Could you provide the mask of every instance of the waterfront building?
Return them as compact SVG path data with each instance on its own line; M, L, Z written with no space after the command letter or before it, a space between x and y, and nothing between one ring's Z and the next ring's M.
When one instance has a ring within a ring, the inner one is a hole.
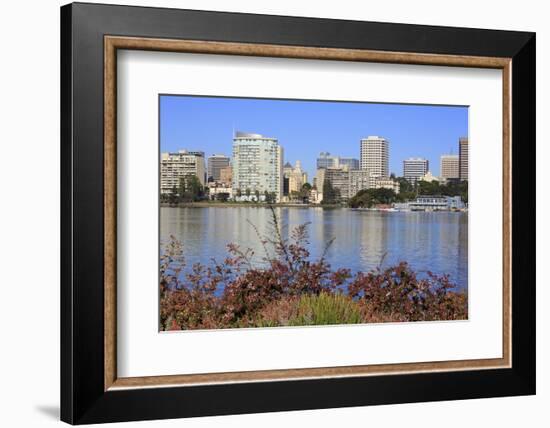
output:
M369 170L373 177L389 177L389 143L385 138L377 136L369 136L360 140L360 169Z
M383 188L393 190L397 195L400 191L400 185L397 181L387 177L376 177L372 186L372 187L376 189L380 189Z
M321 194L317 188L312 188L310 192L310 195L309 202L315 204L319 204L321 201Z
M449 197L451 196L442 196L424 195L422 196L418 196L415 201L409 202L408 206L411 211L444 211L464 209L465 205L459 196Z
M221 199L228 200L233 198L233 190L230 184L216 183L208 188L208 195L211 200L219 200Z
M236 132L233 141L232 187L234 193L239 200L251 199L256 193L260 193L260 199L263 200L265 192L273 193L277 202L281 201L283 194L283 149L278 143L278 139L265 137L259 134Z
M376 189L385 188L393 190L395 193L399 193L400 187L398 182L389 177L373 176L370 171L361 169L357 170L351 170L347 166L338 168L324 168L317 170L317 174L315 180L319 194L318 199L322 201L323 197L322 192L324 181L329 180L333 188L338 191L341 202L350 199L356 195L359 191L372 188Z
M318 200L320 204L324 197L324 190L325 182L329 181L332 187L337 191L339 201L340 200L349 198L349 168L345 167L333 167L329 168L321 168L317 169L315 180L316 187L318 191Z
M222 154L215 154L208 157L207 163L208 175L208 181L220 181L220 173L222 169L228 167L230 164L230 158Z
M179 187L181 178L188 176L196 176L204 187L205 181L205 167L204 152L181 150L177 152L169 152L161 153L160 168L160 190L161 194L168 194L172 193L173 189Z
M370 171L363 169L356 170L350 170L349 175L348 198L351 198L356 195L359 191L373 187L376 177L371 177Z
M459 140L459 178L463 181L468 181L469 167L468 145L469 145L467 137L461 137Z
M429 168L429 163L427 159L421 158L410 158L403 161L403 177L408 180L411 184L415 184L418 181L428 172Z
M231 166L227 166L225 167L220 169L220 175L219 182L227 185L231 185L232 181L232 168Z
M337 168L326 168L325 171L323 182L327 180L331 183L332 187L336 190L339 196L338 200L348 200L350 191L349 188L350 176L350 172L349 168L345 167L339 167Z
M440 157L440 176L443 181L450 179L455 179L459 178L459 155L447 154Z

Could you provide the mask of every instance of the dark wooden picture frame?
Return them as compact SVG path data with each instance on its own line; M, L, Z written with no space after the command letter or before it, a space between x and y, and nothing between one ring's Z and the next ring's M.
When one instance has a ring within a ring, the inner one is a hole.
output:
M535 35L531 33L240 14L85 4L74 4L61 7L61 161L62 221L61 366L61 419L73 424L349 406L533 394L535 390ZM503 74L503 330L503 355L502 359L320 368L137 378L116 378L116 50L131 49L182 52L492 68L501 69Z

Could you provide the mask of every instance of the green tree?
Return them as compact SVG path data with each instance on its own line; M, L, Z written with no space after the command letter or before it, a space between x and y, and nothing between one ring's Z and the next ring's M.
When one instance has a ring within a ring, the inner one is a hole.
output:
M267 204L272 204L276 202L276 194L273 192L268 192L267 189L264 193L265 201Z
M301 192L295 191L291 191L289 196L292 201L296 201L301 199Z
M353 197L352 197L348 203L349 206L353 208L364 207L371 207L377 204L389 204L393 203L397 201L397 196L392 189L381 188L379 189L364 189L360 191Z
M310 195L312 188L311 184L307 182L302 185L302 186L299 192L299 198L305 203L309 202Z
M452 196L460 196L462 200L467 203L468 199L468 182L466 181L451 180L446 183L442 184L436 181L432 182L419 181L417 185L417 194L421 195Z
M201 183L197 176L193 175L189 175L187 176L181 177L179 182L178 197L179 201L185 202L189 202L201 200L204 196L205 193L204 188Z
M331 183L330 180L326 179L323 182L323 197L322 204L334 204L339 202L340 198L340 194L339 190L334 188Z
M216 199L221 202L227 202L229 198L229 193L222 192L224 193L219 193L216 195Z
M414 188L413 186L406 178L402 177L398 177L397 180L400 186L400 193L407 193L414 192Z
M174 185L168 197L169 203L173 204L177 203L178 199L178 191L176 186Z
M439 182L435 181L429 182L421 180L417 182L417 195L431 195L438 196L443 194L444 186L440 186Z
M255 190L255 201L258 202L259 202L260 195L260 191L259 190Z
M373 205L372 196L370 192L366 189L362 190L361 190L354 196L349 200L348 205L353 208L367 207L371 207Z

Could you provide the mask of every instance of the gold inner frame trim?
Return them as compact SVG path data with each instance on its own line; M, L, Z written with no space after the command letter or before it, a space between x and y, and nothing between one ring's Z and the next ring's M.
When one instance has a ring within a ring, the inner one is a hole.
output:
M354 377L374 375L388 375L412 373L491 369L511 367L511 209L511 182L511 58L506 58L412 53L261 44L105 36L104 41L104 390L135 388L175 386L191 386L201 384L209 384L291 380L318 378ZM121 378L117 377L116 356L116 297L116 239L117 235L116 200L117 179L116 160L116 123L117 49L250 56L403 64L450 66L501 69L503 85L503 286L503 320L502 327L503 341L502 358L411 363L272 370Z

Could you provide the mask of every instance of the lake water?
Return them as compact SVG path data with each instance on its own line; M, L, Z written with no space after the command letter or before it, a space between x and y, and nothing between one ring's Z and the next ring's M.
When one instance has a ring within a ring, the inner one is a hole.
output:
M330 239L335 239L326 256L333 269L342 267L349 268L354 272L370 270L382 264L383 268L406 260L415 271L431 271L438 274L449 274L451 281L461 288L467 287L468 269L468 214L463 212L390 212L356 211L345 208L321 208L277 207L276 212L283 226L283 235L288 236L290 228L308 222L311 259L319 258ZM255 231L249 222L255 225L261 234L270 234L271 211L263 207L160 207L160 229L161 245L173 235L183 243L185 256L188 266L196 262L207 264L213 258L222 262L227 255L227 244L232 242L246 248L254 249L256 256L255 264L261 265L262 249Z

